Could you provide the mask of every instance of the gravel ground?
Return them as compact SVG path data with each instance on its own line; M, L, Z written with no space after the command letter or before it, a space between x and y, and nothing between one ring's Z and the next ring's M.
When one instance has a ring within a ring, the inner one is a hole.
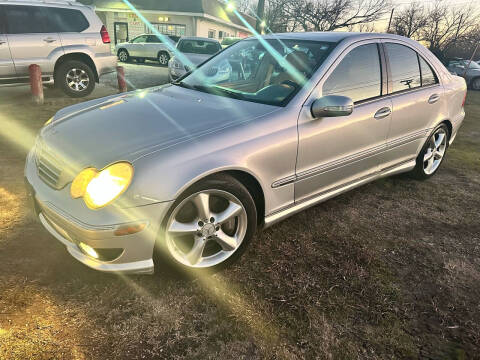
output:
M312 208L256 235L250 248L236 265L214 276L195 278L174 274L167 268L160 268L156 276L130 276L108 275L90 270L70 257L63 246L27 216L23 183L24 159L38 129L58 109L79 100L51 97L42 108L28 103L0 103L0 359L360 359L422 358L427 359L479 359L480 328L480 92L469 93L466 106L467 118L441 169L433 178L423 182L414 181L407 176L398 176L374 182ZM138 72L138 84L148 84L147 66L127 65L127 72Z

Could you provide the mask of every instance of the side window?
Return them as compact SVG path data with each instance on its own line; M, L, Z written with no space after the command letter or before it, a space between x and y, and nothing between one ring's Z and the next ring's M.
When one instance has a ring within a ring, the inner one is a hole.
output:
M133 40L132 39L132 43L145 43L147 39L147 36L145 35L143 35L138 37Z
M44 10L47 15L48 19L47 26L49 32L75 32L79 33L85 30L89 27L89 23L81 11L69 9L61 8L47 7L43 7Z
M393 86L392 92L396 92L416 88L421 86L420 71L417 54L415 51L408 47L403 45L391 43L387 43L385 46L389 61Z
M5 6L5 16L8 22L7 25L7 33L11 34L45 33L46 31L44 25L46 21L45 16L41 8L37 6L9 5Z
M325 82L322 91L323 95L341 95L350 97L355 102L380 96L382 80L379 53L377 44L369 44L359 46L351 51L342 59L340 63Z
M4 6L2 5L0 5L0 34L5 34L6 32L6 23L4 19Z
M433 85L439 82L433 70L427 62L420 56L419 55L421 74L421 82L422 86L426 86Z
M149 35L147 39L147 42L150 43L162 43L161 38L160 40L157 36L153 35Z

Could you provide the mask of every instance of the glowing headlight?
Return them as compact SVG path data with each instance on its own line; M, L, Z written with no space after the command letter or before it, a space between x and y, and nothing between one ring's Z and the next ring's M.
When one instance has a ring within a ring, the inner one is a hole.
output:
M118 197L127 189L131 182L134 171L131 164L124 162L120 162L111 165L98 172L96 169L88 168L82 171L73 181L71 187L71 197L76 198L83 197L87 206L92 209L97 209L106 206Z

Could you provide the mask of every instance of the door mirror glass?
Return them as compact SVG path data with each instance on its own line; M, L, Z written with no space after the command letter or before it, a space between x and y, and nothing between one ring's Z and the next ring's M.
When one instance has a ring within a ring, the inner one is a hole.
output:
M316 100L312 103L311 108L311 113L314 118L327 117L348 116L353 112L354 104L352 99L348 97L344 96L336 95L327 95Z

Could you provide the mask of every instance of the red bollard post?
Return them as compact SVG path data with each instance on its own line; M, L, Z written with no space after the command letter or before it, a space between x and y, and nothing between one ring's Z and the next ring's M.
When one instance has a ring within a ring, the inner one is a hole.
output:
M36 64L31 64L29 67L29 71L31 90L33 102L38 105L43 105L44 101L43 87L40 66Z
M117 71L117 75L118 87L120 92L127 92L127 84L126 84L124 68L123 66L118 66L116 67Z

